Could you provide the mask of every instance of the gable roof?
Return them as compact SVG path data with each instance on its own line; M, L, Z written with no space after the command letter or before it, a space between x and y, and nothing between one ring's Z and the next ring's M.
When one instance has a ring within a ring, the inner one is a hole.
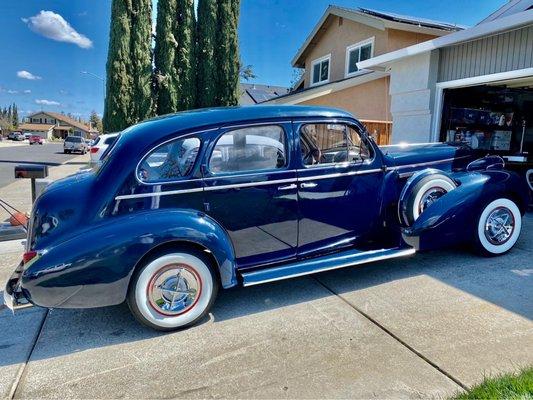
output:
M520 12L533 8L533 0L509 0L508 2L485 18L478 23L478 25L488 22Z
M240 83L240 92L239 105L252 105L260 103L285 94L289 92L289 88L285 87L256 84Z
M324 13L294 57L291 62L294 67L303 68L305 55L309 49L313 47L318 41L317 37L327 29L327 25L333 16L337 16L381 30L390 29L394 29L440 36L463 29L464 27L448 23L426 19L363 8L352 9L338 6L330 5Z
M67 116L60 113L45 111L40 111L35 113L28 116L30 118L38 114L45 114L57 120L59 120L67 124L86 132L96 132L96 130L85 124L77 121Z
M439 48L451 46L462 43L493 35L514 29L533 24L533 9L513 14L480 24L466 30L457 32L404 48L377 56L357 63L358 68L363 69L380 69L392 62L395 62L401 59L434 50Z

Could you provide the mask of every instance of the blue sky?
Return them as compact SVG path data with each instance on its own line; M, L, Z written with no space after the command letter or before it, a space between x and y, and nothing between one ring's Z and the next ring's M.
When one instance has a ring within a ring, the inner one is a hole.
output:
M104 78L110 17L110 0L24 0L19 1L1 1L0 6L0 25L3 31L0 57L0 107L15 101L23 114L42 109L68 112L86 119L91 111L103 112L103 90L101 81L90 75L80 73L85 70ZM276 85L288 85L294 76L290 61L329 4L334 4L349 7L365 7L466 25L473 25L506 2L506 0L413 0L407 1L383 0L241 0L241 17L239 30L241 56L245 64L252 64L257 77L254 82ZM58 38L58 25L62 42L49 37Z

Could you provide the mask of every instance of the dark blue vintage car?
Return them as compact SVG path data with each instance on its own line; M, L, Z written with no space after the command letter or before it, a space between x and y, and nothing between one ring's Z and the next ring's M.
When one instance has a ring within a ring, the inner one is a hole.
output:
M36 201L29 223L26 253L5 288L6 303L12 308L34 305L50 308L83 308L107 306L126 302L139 321L156 329L169 330L192 325L208 312L220 287L249 286L364 263L411 255L417 251L469 242L485 255L505 254L516 242L521 230L521 219L529 200L526 184L514 174L505 170L502 159L492 156L476 160L467 146L447 144L426 144L377 147L361 123L344 111L324 108L285 106L256 106L248 108L206 109L160 117L126 129L103 156L101 165L91 172L81 173L53 183Z

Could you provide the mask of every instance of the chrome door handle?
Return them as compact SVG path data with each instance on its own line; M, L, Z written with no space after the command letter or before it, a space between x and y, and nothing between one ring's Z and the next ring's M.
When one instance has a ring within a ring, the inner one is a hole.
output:
M289 184L291 185L282 186L278 187L278 190L292 190L297 188L297 185L295 184Z
M301 183L300 186L302 188L314 188L318 186L317 183L311 182L307 183Z

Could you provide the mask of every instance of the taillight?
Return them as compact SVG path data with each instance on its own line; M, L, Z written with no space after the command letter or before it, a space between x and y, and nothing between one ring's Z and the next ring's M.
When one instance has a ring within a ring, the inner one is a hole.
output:
M91 153L97 153L99 149L98 147L91 147L90 152Z
M23 254L23 263L25 264L32 260L33 258L37 256L37 252L35 251L28 251Z

